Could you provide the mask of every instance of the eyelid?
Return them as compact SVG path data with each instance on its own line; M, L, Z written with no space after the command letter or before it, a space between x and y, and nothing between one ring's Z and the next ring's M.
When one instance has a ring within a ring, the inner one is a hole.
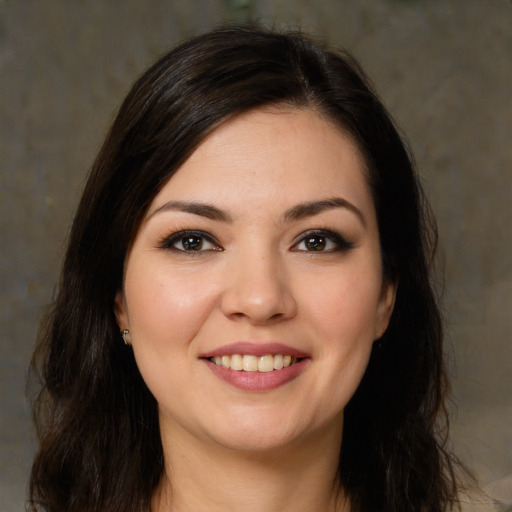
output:
M204 231L191 229L181 229L165 236L159 240L157 247L161 249L173 250L180 253L197 254L202 252L215 251L221 251L223 249L217 240L210 234ZM187 236L197 236L214 245L215 249L208 249L197 251L187 251L173 247L173 245L181 239L185 238Z
M317 228L305 231L295 238L291 248L292 251L301 252L310 252L314 253L315 251L298 250L296 247L301 243L305 241L308 237L315 236L322 236L328 239L336 245L336 248L330 250L318 251L318 253L330 253L350 250L356 247L355 243L347 239L339 233L330 229Z

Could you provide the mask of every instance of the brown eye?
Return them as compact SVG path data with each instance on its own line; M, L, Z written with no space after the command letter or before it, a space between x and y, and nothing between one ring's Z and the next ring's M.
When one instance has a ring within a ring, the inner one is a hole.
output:
M203 246L203 238L195 235L190 236L182 237L181 241L182 249L186 251L200 251ZM179 243L177 241L177 246Z
M320 236L316 235L317 236L312 236L308 237L304 240L304 244L307 250L312 251L321 251L325 250L326 246L326 239L324 236Z
M197 253L209 251L222 251L222 247L217 243L210 234L198 231L181 230L165 238L159 243L159 247L163 249L167 249L184 253Z
M304 233L302 236L292 248L293 251L300 252L308 252L331 253L345 251L355 247L354 243L345 239L341 234L330 230L314 230Z

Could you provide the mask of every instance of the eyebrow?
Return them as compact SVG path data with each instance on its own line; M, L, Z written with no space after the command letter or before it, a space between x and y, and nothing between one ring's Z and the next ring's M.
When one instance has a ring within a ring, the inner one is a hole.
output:
M337 208L345 208L354 213L366 228L366 221L361 211L354 205L345 199L338 197L334 197L322 200L301 203L287 210L283 216L284 221L294 221L316 215L326 210ZM154 210L148 217L148 219L159 213L169 211L179 211L204 217L212 220L230 223L233 221L232 217L225 211L211 205L201 203L173 200L166 203Z
M170 201L155 209L148 217L148 219L159 213L167 211L179 211L205 217L212 220L227 222L232 222L231 216L226 212L214 206L200 203L181 201Z
M354 205L345 199L338 197L334 197L323 200L302 203L295 206L285 212L284 217L285 221L299 220L303 218L313 216L329 209L338 208L345 208L354 213L366 228L366 221L361 211Z

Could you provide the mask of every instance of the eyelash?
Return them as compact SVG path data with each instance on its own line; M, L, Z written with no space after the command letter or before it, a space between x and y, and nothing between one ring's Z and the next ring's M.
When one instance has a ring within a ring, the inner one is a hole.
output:
M181 230L164 238L159 242L158 247L161 249L167 249L182 253L186 253L189 255L193 256L206 251L223 251L222 247L218 243L212 236L205 232L196 230ZM198 250L188 250L184 248L180 249L174 246L176 244L181 241L183 245L186 238L196 238L200 240L201 246L206 242L212 244L214 247L210 249L202 249L202 247Z
M327 229L316 229L302 233L291 249L298 252L313 252L330 253L347 251L354 248L355 244L345 238L340 234L334 231ZM316 238L317 239L324 239L324 243L331 242L335 247L325 250L311 250L297 249L298 246L303 243L307 243L308 240L311 241Z
M291 250L295 252L324 253L344 252L354 248L355 244L334 231L326 229L314 229L301 234L296 240L292 246ZM196 230L180 230L160 240L157 248L171 250L193 256L203 252L216 251L224 251L220 245L212 236L205 232ZM174 246L181 241L182 247L188 237L190 243L193 238L197 239L200 246L197 250L184 248L178 248ZM315 239L323 248L316 250L298 249L299 244L311 242ZM202 246L205 242L212 244L213 248L203 249ZM324 249L331 242L335 247Z

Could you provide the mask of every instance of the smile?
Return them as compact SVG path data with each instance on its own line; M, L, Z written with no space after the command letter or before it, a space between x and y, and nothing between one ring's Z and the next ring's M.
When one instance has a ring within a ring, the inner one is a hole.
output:
M237 371L254 372L266 373L292 366L299 362L299 358L288 355L277 354L275 355L268 354L260 356L245 354L243 355L237 354L230 355L214 356L208 359L218 366Z
M205 363L207 367L214 375L232 386L245 391L261 392L274 390L294 380L301 375L312 362L312 358L310 354L292 346L276 342L261 342L257 343L242 341L220 346L210 351L199 354L199 358Z

